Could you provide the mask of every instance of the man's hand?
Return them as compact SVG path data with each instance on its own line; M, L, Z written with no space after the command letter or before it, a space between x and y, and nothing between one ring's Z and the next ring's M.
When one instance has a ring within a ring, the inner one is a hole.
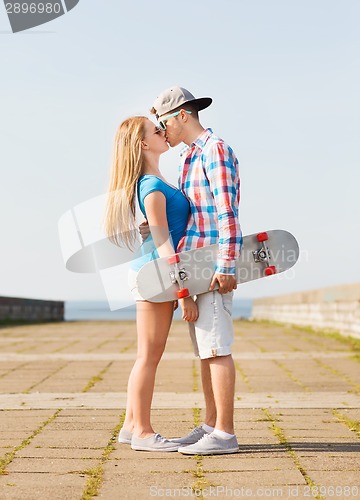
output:
M150 234L150 231L149 226L147 221L144 221L139 227L139 232L141 236L143 242L147 239Z
M234 275L227 275L223 274L215 273L213 277L212 281L210 285L209 291L213 290L217 282L219 283L219 290L218 290L220 294L225 294L230 292L233 290L237 289L237 284L236 279Z

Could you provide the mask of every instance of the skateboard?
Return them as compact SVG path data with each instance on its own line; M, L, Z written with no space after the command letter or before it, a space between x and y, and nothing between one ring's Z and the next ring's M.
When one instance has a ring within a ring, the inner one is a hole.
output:
M175 254L169 257L159 258L149 262L142 267L138 273L137 278L138 291L144 300L152 302L166 302L189 296L197 295L208 292L215 270L218 253L218 245L215 244ZM289 269L297 262L299 255L299 248L296 238L289 232L282 230L270 230L270 231L252 234L244 237L240 258L236 262L236 277L238 285L244 283L283 272Z

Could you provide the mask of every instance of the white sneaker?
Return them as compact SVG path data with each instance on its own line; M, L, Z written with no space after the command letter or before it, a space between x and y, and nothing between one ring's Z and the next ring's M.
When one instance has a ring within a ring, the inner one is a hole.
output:
M123 428L121 428L118 437L118 442L120 443L127 444L131 444L131 441L133 433Z
M204 435L209 434L201 427L203 426L198 426L193 429L189 434L184 437L180 438L176 438L170 439L170 441L180 443L178 444L184 445L188 445L193 444L200 440Z
M239 448L237 440L235 436L229 439L224 439L212 433L203 436L199 441L194 444L187 446L183 446L179 447L178 451L183 454L198 455L205 455L220 454L235 453L239 451Z
M161 451L166 452L177 451L180 445L182 444L178 443L172 442L163 437L160 434L156 433L151 436L147 438L139 438L132 435L131 446L132 449L138 451L151 451L156 452Z

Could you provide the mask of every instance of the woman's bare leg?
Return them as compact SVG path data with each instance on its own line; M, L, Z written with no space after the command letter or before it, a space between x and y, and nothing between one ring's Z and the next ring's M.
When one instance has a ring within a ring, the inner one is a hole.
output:
M151 405L153 394L155 381L156 369L164 351L173 315L173 302L159 303L141 302L137 302L137 326L138 344L137 357L129 378L128 387L128 398L124 428L134 432L135 436L145 438L154 433L150 420Z

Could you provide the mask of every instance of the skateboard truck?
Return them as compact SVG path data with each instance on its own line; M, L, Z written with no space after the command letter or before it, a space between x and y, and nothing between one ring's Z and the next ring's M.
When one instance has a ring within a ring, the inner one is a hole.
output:
M267 265L264 270L265 276L269 276L277 273L276 267L270 264L271 257L270 254L269 249L264 242L268 240L268 235L265 231L261 233L257 234L257 240L263 245L258 251L253 251L254 261L257 262L265 262Z
M180 257L177 253L168 258L168 264L174 266L174 271L169 274L173 283L179 283L180 289L177 293L178 299L185 298L190 295L188 288L184 287L184 281L188 280L185 270L179 268Z

